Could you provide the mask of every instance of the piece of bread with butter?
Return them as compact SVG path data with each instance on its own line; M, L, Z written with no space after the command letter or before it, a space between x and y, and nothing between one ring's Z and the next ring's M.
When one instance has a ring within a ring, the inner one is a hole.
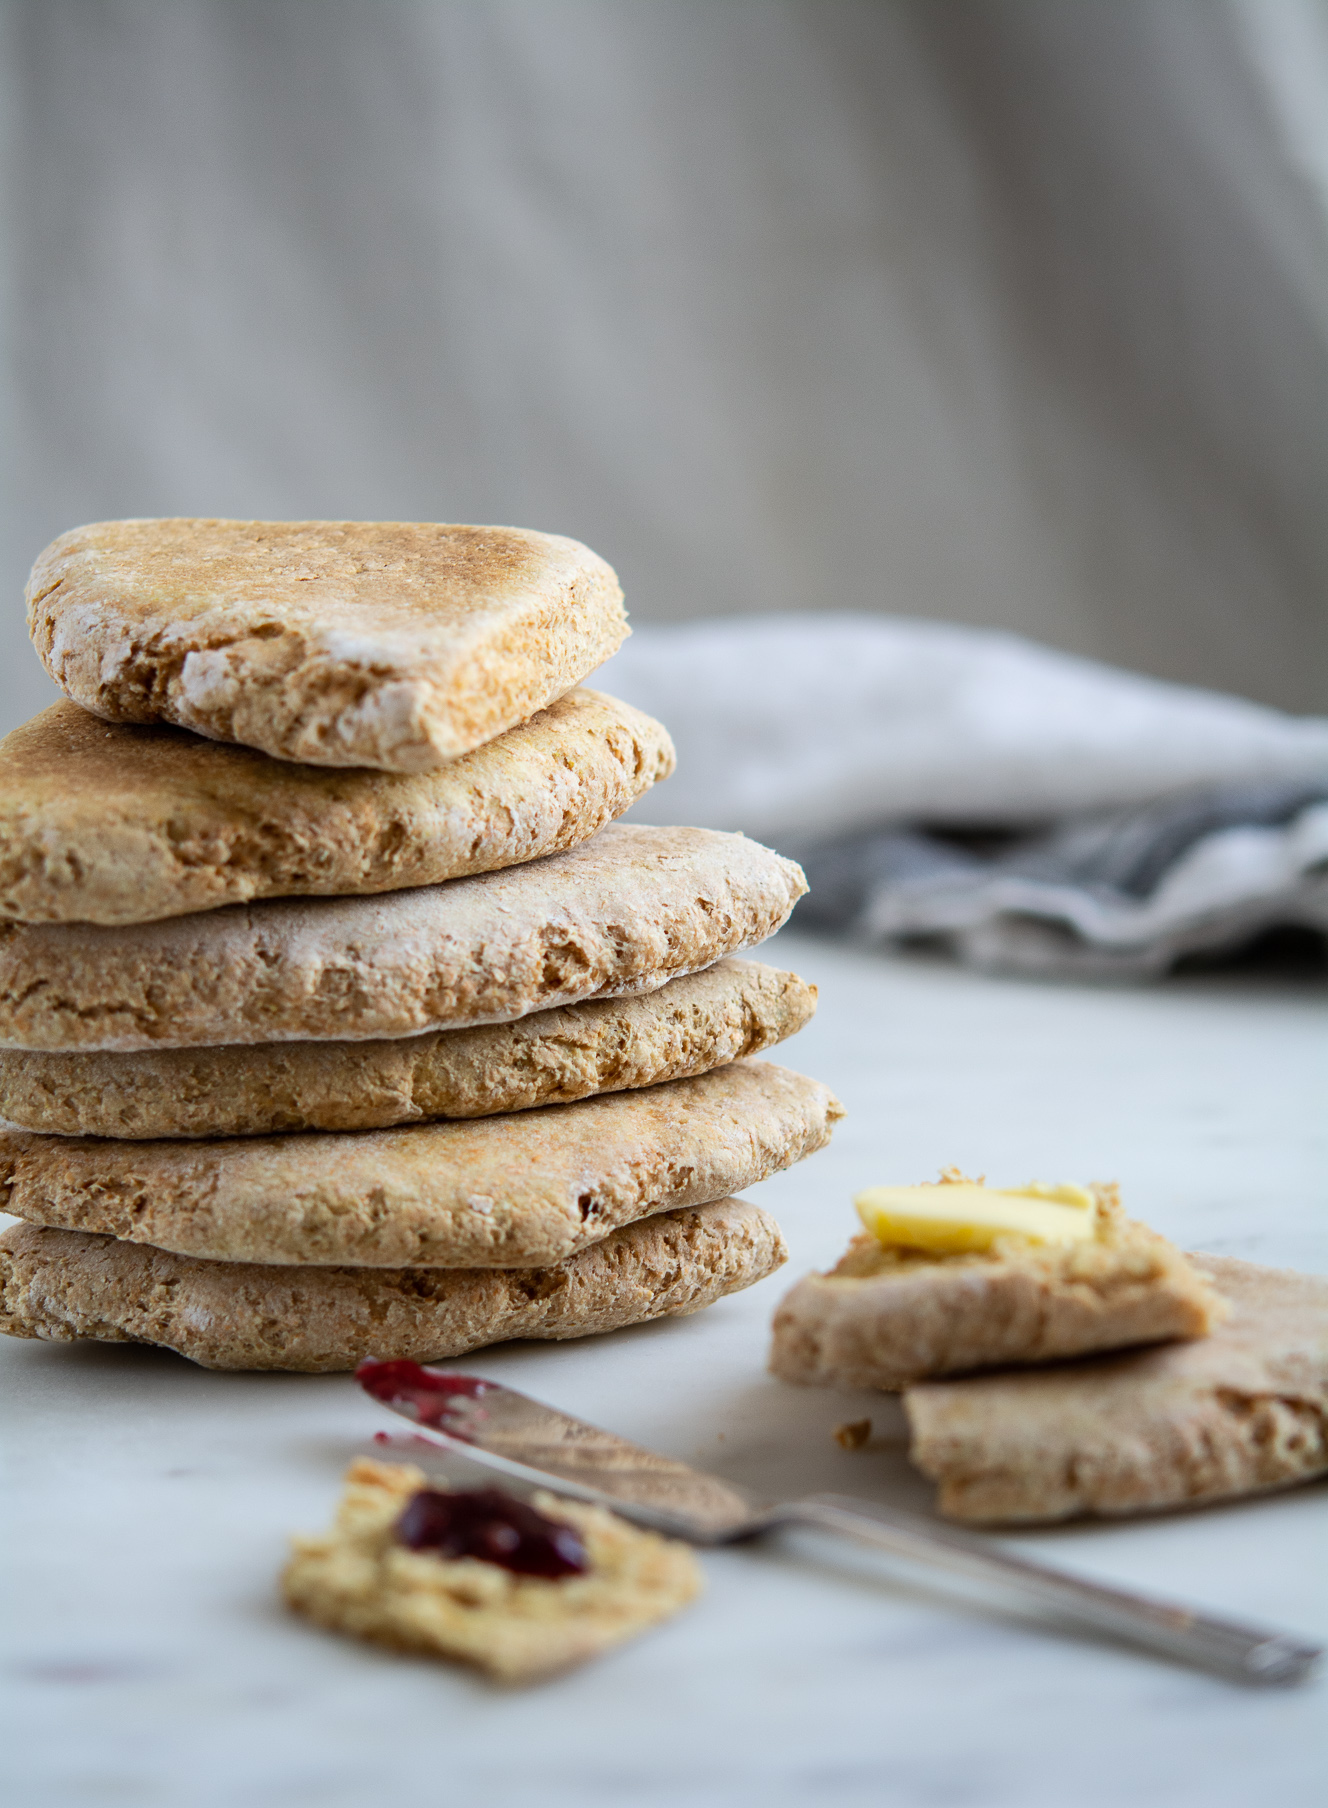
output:
M1006 1365L1034 1363L1162 1341L1206 1336L1226 1310L1220 1295L1165 1238L1123 1215L1115 1186L1042 1186L997 1190L947 1169L934 1186L869 1188L854 1201L866 1228L829 1273L808 1275L783 1299L774 1321L771 1372L790 1382L899 1391L925 1378Z

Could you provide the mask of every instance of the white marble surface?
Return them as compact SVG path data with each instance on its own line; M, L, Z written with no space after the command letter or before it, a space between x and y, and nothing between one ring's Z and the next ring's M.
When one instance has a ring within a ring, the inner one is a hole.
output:
M959 1808L1224 1808L1253 1803L1298 1808L1323 1799L1324 1687L1256 1694L942 1594L931 1584L806 1535L707 1556L708 1596L676 1622L595 1666L526 1694L504 1694L449 1668L384 1655L315 1631L283 1613L273 1590L287 1532L325 1522L347 1452L382 1421L347 1377L215 1376L158 1351L5 1343L11 1730L3 1768L27 1808L122 1804L367 1806L406 1790L420 1804L715 1805ZM930 1491L906 1466L889 1402L781 1387L762 1373L767 1321L787 1277L836 1256L850 1228L849 1191L876 1178L922 1179L949 1162L999 1178L1119 1177L1131 1209L1186 1244L1276 1263L1324 1269L1325 991L1243 981L1188 980L1147 991L1044 988L883 959L785 935L770 950L822 985L821 1013L785 1058L835 1085L851 1111L832 1149L758 1192L789 1230L791 1269L697 1319L642 1328L582 1345L508 1347L468 1364L669 1452L778 1491L827 1486L922 1506ZM1082 1571L1328 1639L1324 1486L1254 1502L1134 1524L1072 1527L1016 1541ZM830 1428L868 1410L886 1435L855 1456L837 1450Z

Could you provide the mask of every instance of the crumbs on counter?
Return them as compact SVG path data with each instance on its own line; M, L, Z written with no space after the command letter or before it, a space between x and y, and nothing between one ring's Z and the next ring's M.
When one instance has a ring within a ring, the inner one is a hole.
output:
M854 1451L861 1449L868 1443L872 1430L872 1422L869 1417L859 1420L842 1423L834 1429L833 1436L836 1442L844 1449Z

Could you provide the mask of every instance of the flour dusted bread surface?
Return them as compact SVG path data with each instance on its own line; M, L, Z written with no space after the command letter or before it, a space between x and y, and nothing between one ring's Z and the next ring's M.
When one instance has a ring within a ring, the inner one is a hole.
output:
M746 960L728 959L643 995L594 1001L534 1013L515 1022L388 1041L283 1043L111 1053L53 1053L0 1049L0 1122L36 1132L135 1138L227 1136L293 1131L366 1129L440 1118L472 1118L560 1103L694 1075L771 1047L804 1026L815 1009L815 989L795 974Z
M111 722L169 723L300 763L409 772L426 770L495 738L563 695L616 650L628 632L617 577L603 560L573 539L518 528L394 522L271 522L177 519L100 522L63 534L39 556L27 590L30 634L46 669L72 700Z
M660 725L628 706L591 691L578 689L483 747L421 775L335 770L280 761L248 748L211 742L170 727L132 727L103 722L70 702L60 702L0 741L0 917L29 922L137 923L265 897L383 892L511 866L577 845L620 814L674 767L671 743Z
M432 1362L512 1339L565 1340L695 1311L768 1276L787 1256L778 1227L759 1207L733 1198L632 1223L558 1265L512 1270L317 1268L202 1261L109 1237L16 1224L0 1234L0 1333L56 1341L138 1342L169 1348L208 1368L324 1372L351 1371L367 1354Z
M393 1037L502 1021L584 998L647 991L763 939L781 924L807 886L799 867L740 835L690 828L654 828L614 823L577 848L527 865L377 897L274 900L124 927L77 924L0 924L0 1045L41 1049L119 1049Z
M560 1260L619 1226L655 1212L711 1201L758 1182L824 1146L842 1109L824 1085L774 1065L743 1061L695 1078L511 1116L358 1133L290 1135L237 1140L140 1142L53 1138L11 1132L0 1135L0 1208L36 1223L114 1236L201 1258L279 1264L470 1267L519 1266Z
M1057 1367L921 1384L904 1394L915 1463L939 1485L939 1509L950 1517L979 1521L1049 1521L1087 1514L1110 1516L1194 1505L1278 1488L1328 1472L1328 1279L1204 1255L1191 1259L1229 1304L1231 1313L1207 1338Z
M1098 1235L1093 1241L1058 1246L1006 1243L989 1253L937 1258L910 1250L885 1248L871 1235L858 1236L834 1270L805 1277L790 1291L776 1313L771 1361L772 1371L786 1381L898 1391L921 1378L1013 1363L1033 1363L1166 1339L1204 1337L1220 1319L1223 1303L1185 1257L1159 1234L1123 1216L1113 1187L1097 1187Z
M532 1681L590 1658L670 1616L698 1594L703 1584L699 1563L687 1545L641 1530L601 1508L537 1492L532 1503L543 1513L575 1528L589 1558L586 1574L551 1580L512 1574L495 1564L407 1550L392 1533L409 1499L426 1483L415 1467L360 1459L350 1466L332 1530L323 1536L297 1537L281 1581L287 1604L325 1627L407 1651L465 1660L505 1684Z

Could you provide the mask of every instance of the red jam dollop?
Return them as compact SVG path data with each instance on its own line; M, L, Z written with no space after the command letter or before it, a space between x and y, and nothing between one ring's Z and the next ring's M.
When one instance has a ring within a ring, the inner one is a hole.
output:
M515 1574L554 1579L586 1573L590 1563L583 1543L575 1529L542 1513L532 1505L497 1488L467 1491L421 1490L409 1500L394 1528L397 1541L413 1551L432 1552L449 1559L470 1557L498 1565Z

